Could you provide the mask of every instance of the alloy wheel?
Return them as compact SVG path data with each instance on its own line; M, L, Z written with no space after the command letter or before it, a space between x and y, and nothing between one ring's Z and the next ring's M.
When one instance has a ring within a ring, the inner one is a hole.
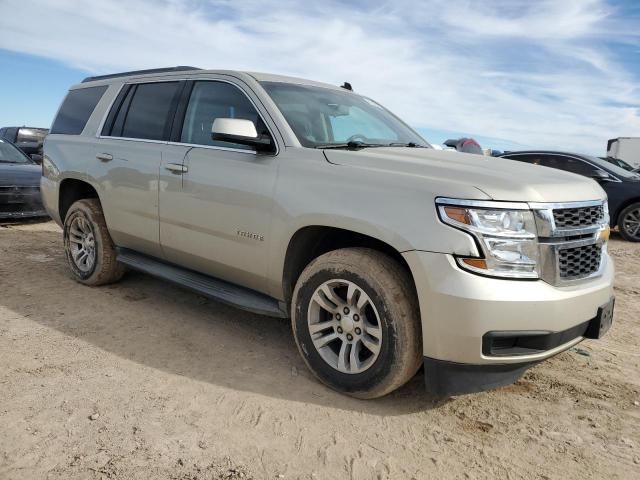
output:
M90 272L94 266L96 261L95 236L91 224L83 216L76 216L71 223L69 230L70 251L72 259L76 267L81 271L85 273Z
M339 279L334 279L325 282L317 288L311 298L307 315L309 332L315 349L324 361L339 372L349 374L362 373L371 367L380 354L382 343L382 327L380 317L371 299L363 289L351 281Z
M628 211L623 220L622 226L627 234L635 239L640 239L640 208Z

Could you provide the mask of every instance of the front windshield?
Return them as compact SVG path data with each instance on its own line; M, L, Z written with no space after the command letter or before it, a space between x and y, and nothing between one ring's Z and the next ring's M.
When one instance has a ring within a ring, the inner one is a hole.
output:
M370 99L350 92L312 86L275 82L261 82L262 85L278 107L303 146L313 148L318 148L343 145L351 142L371 146L418 146L429 147L428 143L409 127L388 111Z
M12 163L29 164L34 163L16 147L0 139L0 163Z
M610 173L613 173L615 176L628 179L640 179L640 175L631 171L626 170L618 166L600 158L592 156L585 156L585 158L592 162L600 168Z

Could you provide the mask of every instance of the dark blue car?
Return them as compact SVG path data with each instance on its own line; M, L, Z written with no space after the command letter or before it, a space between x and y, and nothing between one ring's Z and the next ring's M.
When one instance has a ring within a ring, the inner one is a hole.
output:
M636 242L640 241L640 175L623 169L607 161L592 156L554 151L520 151L504 153L501 157L563 170L586 176L598 181L607 194L612 227L618 225L621 236L627 240Z
M41 167L14 145L6 140L0 139L0 221L8 219L17 219L47 216L46 212L43 207L41 199L40 189Z

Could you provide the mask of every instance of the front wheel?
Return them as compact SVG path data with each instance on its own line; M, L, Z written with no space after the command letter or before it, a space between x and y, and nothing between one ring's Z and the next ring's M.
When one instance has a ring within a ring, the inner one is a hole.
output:
M624 239L629 241L636 242L640 242L640 201L639 203L635 203L625 208L619 215L618 226L621 234Z
M297 345L306 364L319 380L337 391L359 398L376 398L387 394L403 385L415 375L422 362L421 326L415 291L408 273L392 258L375 250L360 248L348 248L330 252L319 257L306 267L297 282L292 301L292 326Z

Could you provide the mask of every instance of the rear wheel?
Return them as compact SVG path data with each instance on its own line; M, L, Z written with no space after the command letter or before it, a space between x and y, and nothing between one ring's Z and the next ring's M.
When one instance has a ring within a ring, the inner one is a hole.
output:
M421 328L415 291L408 273L392 258L377 251L363 248L348 248L327 253L314 260L302 273L295 288L292 305L292 322L294 334L301 355L312 372L324 383L336 390L358 398L376 398L391 392L404 384L413 377L422 363Z
M618 225L620 232L624 239L634 242L640 242L640 202L627 206L619 215Z
M64 222L63 235L65 251L67 262L74 279L84 284L94 286L116 282L122 277L125 271L124 266L116 261L116 250L108 231L99 201L95 199L85 199L74 202L69 209Z

